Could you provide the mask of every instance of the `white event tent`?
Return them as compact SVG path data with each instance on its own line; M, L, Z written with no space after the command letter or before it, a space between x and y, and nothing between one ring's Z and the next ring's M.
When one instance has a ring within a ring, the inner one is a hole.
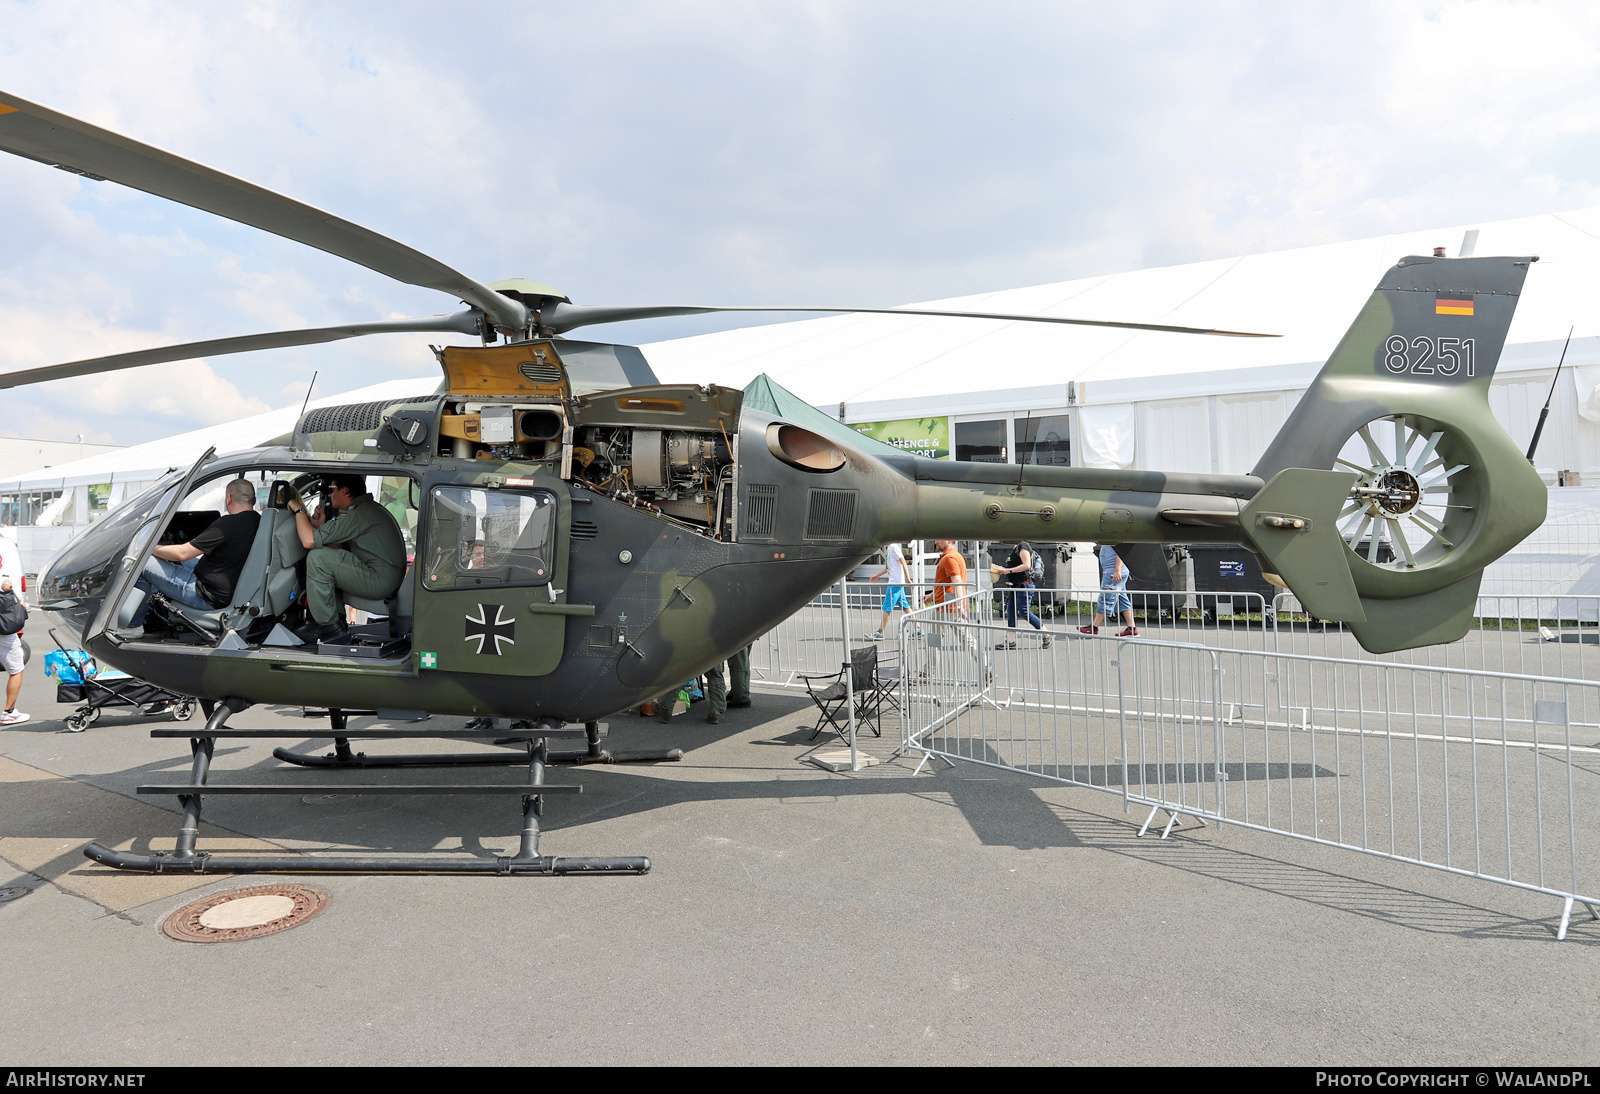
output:
M837 316L689 337L641 347L663 381L715 382L741 388L761 372L802 398L852 424L935 415L1016 422L1054 412L1073 416L1072 464L1226 473L1247 473L1386 270L1399 258L1443 247L1456 256L1469 230L1476 232L1476 254L1536 255L1494 384L1493 409L1519 444L1529 438L1570 326L1577 327L1537 462L1552 483L1560 469L1600 473L1600 321L1591 317L1600 288L1600 208L1596 208L1117 274L927 302L928 307L1146 322L1271 333L1276 339L1238 339L1010 322L881 315Z
M741 388L760 373L848 424L947 418L953 459L963 454L962 426L983 426L988 458L1046 460L1026 443L1044 436L1043 422L1070 439L1070 462L1076 465L1240 474L1250 470L1387 269L1403 256L1433 254L1536 255L1490 393L1492 410L1519 446L1528 444L1570 331L1573 335L1535 462L1549 484L1600 481L1600 261L1600 207L1117 274L927 302L933 308L1135 321L1278 334L1272 339L1237 339L1025 323L883 315L837 316L696 336L641 347L663 381L715 382ZM1550 521L1485 576L1485 594L1600 593L1600 488L1553 490Z

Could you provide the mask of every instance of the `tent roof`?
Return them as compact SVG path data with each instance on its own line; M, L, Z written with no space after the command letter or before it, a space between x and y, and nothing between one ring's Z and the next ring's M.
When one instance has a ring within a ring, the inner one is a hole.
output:
M300 403L280 409L61 464L0 481L0 491L62 489L79 485L155 479L172 469L191 465L208 447L215 446L219 455L261 446L268 441L290 433L301 412ZM437 377L415 377L395 380L310 401L309 407L316 407L426 395L438 389Z
M1600 208L1481 224L1456 226L925 302L936 307L1153 322L1273 333L1278 339L1240 339L1005 322L877 315L848 315L755 327L659 342L641 347L662 381L745 385L762 372L812 405L891 401L1080 382L1083 402L1133 398L1128 382L1171 378L1158 388L1138 382L1146 397L1211 390L1219 371L1249 370L1231 379L1257 389L1271 367L1274 386L1303 386L1335 346L1384 272L1400 258L1445 246L1455 255L1467 229L1479 230L1475 254L1540 255L1528 278L1501 367L1506 370L1552 366L1570 325L1578 324L1568 364L1600 363L1600 322L1589 318L1595 285L1600 283Z

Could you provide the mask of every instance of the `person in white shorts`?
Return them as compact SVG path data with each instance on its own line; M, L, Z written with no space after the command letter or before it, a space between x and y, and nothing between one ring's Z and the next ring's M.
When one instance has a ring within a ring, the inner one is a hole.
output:
M30 716L15 709L20 692L24 668L24 658L20 634L0 635L0 665L8 675L6 687L5 710L0 715L0 726L16 725L27 721ZM10 577L0 578L0 600L15 596Z

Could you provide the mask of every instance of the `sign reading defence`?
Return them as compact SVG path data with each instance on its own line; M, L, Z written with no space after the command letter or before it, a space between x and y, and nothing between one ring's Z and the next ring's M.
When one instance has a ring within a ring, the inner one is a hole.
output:
M950 456L950 417L944 416L926 418L852 424L851 428L881 442L919 456L944 460Z

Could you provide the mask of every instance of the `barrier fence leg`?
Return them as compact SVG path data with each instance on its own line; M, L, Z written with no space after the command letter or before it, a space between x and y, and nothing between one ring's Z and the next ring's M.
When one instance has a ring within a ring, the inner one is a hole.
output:
M1154 805L1147 816L1136 837L1143 837L1148 831L1158 812L1166 811L1168 818L1160 837L1164 841L1169 835L1182 815L1192 815L1200 827L1207 827L1206 823L1203 818L1192 814L1187 814L1164 805Z
M1158 805L1152 807L1140 829L1136 837L1143 837L1147 832L1157 813L1162 808Z
M1567 896L1565 900L1561 919L1557 934L1557 941L1564 940L1568 931L1575 900L1572 896ZM1592 920L1600 920L1600 914L1595 905L1585 901L1584 906L1589 912Z

